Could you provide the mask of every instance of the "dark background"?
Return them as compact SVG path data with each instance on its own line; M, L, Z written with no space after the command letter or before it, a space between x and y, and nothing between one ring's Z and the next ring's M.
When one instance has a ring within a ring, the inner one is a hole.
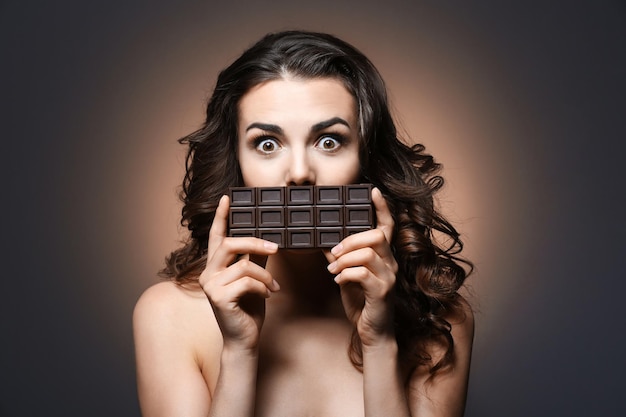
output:
M334 33L363 50L382 71L407 137L424 143L444 166L447 183L440 205L465 235L468 256L477 263L477 273L468 281L478 320L467 416L625 416L626 328L623 297L626 288L624 155L626 135L626 4L622 1L567 2L435 1L214 1L1 1L0 6L0 133L2 140L2 263L0 369L0 415L137 416L131 319L135 299L154 281L165 255L179 240L177 189L183 170L183 151L175 140L198 127L217 72L265 32L297 27Z

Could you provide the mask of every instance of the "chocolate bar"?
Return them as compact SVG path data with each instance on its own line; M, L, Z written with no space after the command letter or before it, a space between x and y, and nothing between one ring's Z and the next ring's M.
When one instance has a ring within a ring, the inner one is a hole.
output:
M374 212L371 199L372 184L354 184L339 186L299 186L277 187L234 187L230 189L229 236L238 237L257 237L277 243L280 248L329 248L336 245L347 236L370 229L375 226Z

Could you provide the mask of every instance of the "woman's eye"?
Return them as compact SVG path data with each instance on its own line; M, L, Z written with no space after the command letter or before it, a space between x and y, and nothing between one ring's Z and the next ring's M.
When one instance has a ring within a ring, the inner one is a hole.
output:
M256 145L256 149L261 152L265 154L269 154L277 150L279 146L276 140L275 139L265 138L266 139L261 139L257 141Z
M322 150L329 151L333 151L338 149L341 145L341 141L333 137L329 136L323 136L318 142L318 148L319 146Z

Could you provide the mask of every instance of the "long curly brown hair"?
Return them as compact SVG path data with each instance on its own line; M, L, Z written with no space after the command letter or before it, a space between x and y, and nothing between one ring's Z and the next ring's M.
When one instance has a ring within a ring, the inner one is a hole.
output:
M287 75L306 79L331 77L341 81L356 99L359 125L361 178L379 188L387 201L395 222L395 228L392 248L399 266L395 291L395 332L401 356L412 367L428 364L432 375L454 363L454 344L450 324L445 317L463 312L458 292L473 265L458 256L463 246L457 231L436 209L432 195L443 186L443 180L437 173L441 168L420 144L408 146L399 139L389 108L385 84L373 64L357 49L336 37L326 34L298 31L288 31L267 35L247 50L233 63L220 73L213 94L208 103L205 124L199 129L178 141L188 146L185 175L181 193L183 204L181 224L189 229L190 235L184 245L169 255L161 274L182 284L195 281L206 265L208 235L220 197L231 187L244 185L236 156L238 107L241 97L254 86L266 81L283 78ZM434 364L426 352L424 341L437 343L444 347L445 355ZM350 357L356 367L361 369L362 357L358 335L355 330L350 348ZM447 238L445 246L437 242L436 234Z

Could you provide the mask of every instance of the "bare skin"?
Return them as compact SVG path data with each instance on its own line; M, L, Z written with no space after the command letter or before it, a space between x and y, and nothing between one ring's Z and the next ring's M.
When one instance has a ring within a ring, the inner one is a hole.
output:
M134 315L139 394L143 415L148 416L437 416L462 416L466 392L474 324L469 308L462 318L450 317L457 358L454 368L427 383L428 372L418 367L405 386L404 364L399 363L392 322L393 312L389 296L395 282L397 267L389 246L394 223L382 194L375 188L372 195L378 221L376 229L350 236L330 251L278 251L274 245L256 238L226 238L228 197L221 199L209 237L207 266L195 285L184 287L167 281L149 288L138 301ZM358 173L358 138L354 100L340 82L331 79L307 80L284 79L260 84L244 96L240 103L240 134L238 155L245 183L252 186L303 184L342 184L356 181ZM362 374L351 365L347 351L354 327L361 337L364 363ZM262 268L240 254L268 256L266 268ZM442 354L433 346L430 350L435 360Z

